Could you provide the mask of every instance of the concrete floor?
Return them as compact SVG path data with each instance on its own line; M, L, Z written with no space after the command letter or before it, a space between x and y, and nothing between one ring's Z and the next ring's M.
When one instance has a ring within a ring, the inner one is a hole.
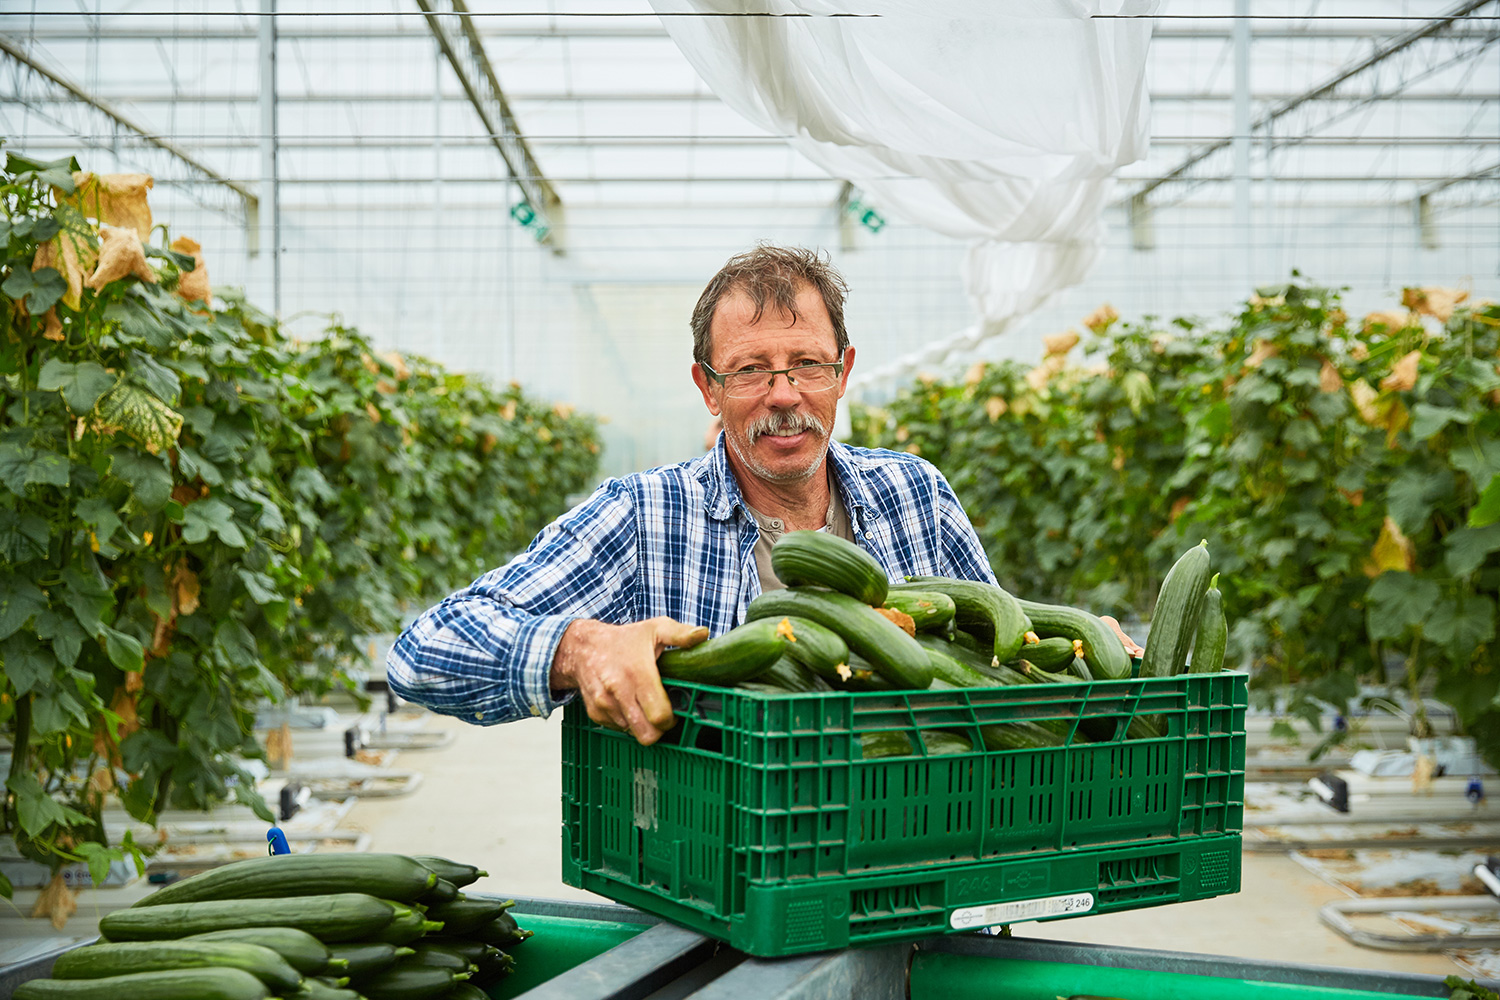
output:
M485 867L491 874L474 888L501 894L596 900L600 898L561 883L560 739L562 712L552 717L487 728L444 717L424 716L423 728L453 730L456 739L444 749L403 753L396 766L421 771L426 777L417 792L402 798L360 800L342 825L372 834L372 850L438 854ZM1246 853L1243 858L1242 891L1236 895L1142 910L1015 926L1017 935L1358 969L1414 972L1444 976L1461 971L1445 956L1377 951L1354 946L1318 922L1317 911L1323 903L1346 896L1285 857Z

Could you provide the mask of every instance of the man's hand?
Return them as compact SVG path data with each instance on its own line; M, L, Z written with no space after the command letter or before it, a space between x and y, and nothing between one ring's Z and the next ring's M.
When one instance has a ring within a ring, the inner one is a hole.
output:
M576 620L566 629L555 653L549 681L554 690L578 690L583 699L589 716L596 723L628 733L644 745L654 744L673 725L674 717L656 667L656 659L667 646L690 647L708 638L708 628L687 626L665 616L618 627L594 620Z
M1131 657L1140 657L1145 650L1140 646L1124 632L1116 619L1108 615L1100 616L1100 620L1110 627L1122 641L1123 646Z

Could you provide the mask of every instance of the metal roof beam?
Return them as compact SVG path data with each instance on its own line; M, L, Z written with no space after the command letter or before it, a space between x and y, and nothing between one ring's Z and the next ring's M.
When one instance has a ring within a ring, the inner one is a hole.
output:
M669 39L668 33L660 26L639 26L599 27L582 25L535 28L507 26L505 18L475 14L477 33L484 38L508 39ZM155 42L161 40L200 41L257 41L257 30L254 25L243 27L180 27L168 29L109 25L99 29L105 41ZM430 32L417 27L372 26L358 29L292 27L285 30L278 28L278 36L285 41L347 41L430 40ZM100 39L93 31L63 24L29 24L30 18L15 19L23 23L9 25L6 18L0 16L0 31L13 37L44 42L92 42Z
M7 100L26 105L34 103L65 106L68 114L84 109L96 118L95 126L80 128L66 120L54 118L52 123L82 139L90 136L109 137L99 143L109 149L111 139L123 129L139 138L142 148L162 157L172 167L164 167L158 181L166 181L174 168L187 174L180 182L234 192L244 224L251 230L255 228L259 204L259 198L246 184L226 177L168 139L153 133L110 104L35 61L26 51L7 38L0 37L0 50L17 70ZM216 211L228 211L227 206L200 199L204 206ZM39 88L40 101L28 94L29 84ZM96 127L99 118L110 123L103 128Z
M1339 113L1328 116L1322 121L1313 121L1293 130L1293 136L1306 137L1357 107L1375 100L1385 100L1403 91L1412 81L1403 72L1391 91L1377 86L1368 93L1345 97L1335 92L1345 83L1377 69L1425 39L1441 37L1445 30L1467 15L1496 0L1465 0L1458 7L1420 27L1402 34L1374 52L1330 76L1327 80L1285 101L1256 117L1251 124L1251 134L1267 131L1295 111L1313 103L1332 99L1339 105ZM1196 170L1209 159L1232 149L1233 136L1224 136L1202 147L1169 172L1151 179L1126 199L1136 212L1149 207L1148 197L1163 185L1196 181ZM1493 24L1469 46L1440 65L1447 65L1471 57L1500 39L1500 24Z
M557 253L561 253L562 202L535 160L505 97L464 0L417 0L432 33L453 69L492 141L546 232L539 237Z

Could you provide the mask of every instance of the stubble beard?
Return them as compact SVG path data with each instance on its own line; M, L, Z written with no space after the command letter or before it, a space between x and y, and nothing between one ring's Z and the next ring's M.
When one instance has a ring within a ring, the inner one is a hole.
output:
M726 429L726 442L739 460L756 476L766 481L781 483L793 483L806 481L812 478L821 466L829 446L829 433L823 422L813 415L796 411L780 411L757 418L746 427L743 437ZM814 431L820 439L820 447L804 469L771 470L757 459L752 449L755 442L765 434L796 433L802 431Z

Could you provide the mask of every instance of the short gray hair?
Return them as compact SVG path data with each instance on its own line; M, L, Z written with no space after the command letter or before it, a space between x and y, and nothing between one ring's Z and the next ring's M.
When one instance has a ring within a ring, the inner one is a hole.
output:
M831 321L835 336L837 353L840 359L850 344L842 313L848 285L822 252L800 248L760 244L753 249L732 257L706 286L691 316L694 362L709 362L712 320L719 302L735 288L744 291L755 307L754 319L758 321L768 304L800 320L795 301L801 285L810 285L819 292Z

